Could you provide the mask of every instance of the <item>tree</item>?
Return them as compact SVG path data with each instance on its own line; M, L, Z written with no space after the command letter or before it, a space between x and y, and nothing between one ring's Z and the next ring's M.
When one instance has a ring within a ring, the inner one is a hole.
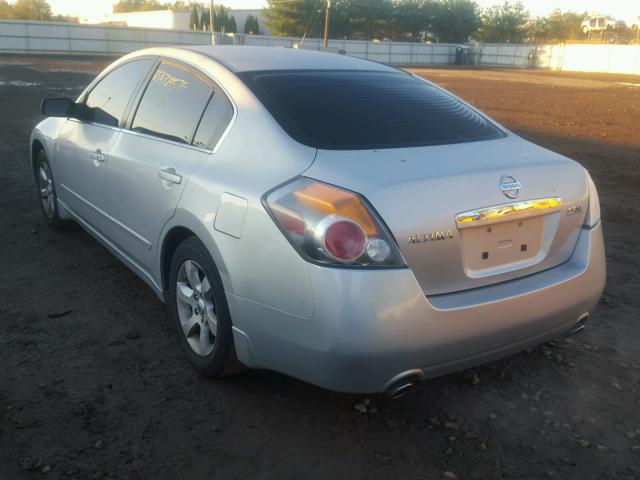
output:
M527 33L529 40L537 42L563 42L569 40L573 40L580 39L584 37L581 27L582 20L588 13L567 12L563 13L560 9L555 9L549 16L537 19L527 25Z
M254 15L248 15L246 19L245 18L244 33L247 34L259 34L259 27L258 18L253 16Z
M330 38L348 38L369 40L373 39L422 40L431 27L433 21L440 37L449 39L464 40L478 27L477 8L473 0L332 0L331 22L329 34ZM277 35L301 37L306 33L309 37L318 37L322 36L326 0L299 0L294 2L278 0L269 0L266 13L270 30Z
M12 19L13 17L13 12L12 5L10 4L5 0L0 0L0 19Z
M229 25L229 18L228 9L221 5L216 5L214 8L214 27L216 31L223 32L227 32Z
M51 19L51 6L44 0L17 0L11 8L13 19L22 20L38 20L42 21Z
M229 25L227 31L229 33L237 33L237 24L234 16L232 14L229 19Z
M198 8L196 4L192 4L191 8L190 21L190 28L194 29L195 30L199 30L200 28L200 19L198 11Z
M481 25L478 31L478 38L486 42L506 43L518 43L522 41L525 31L525 23L529 14L521 2L512 3L505 1L504 5L497 5L484 10L482 13Z
M476 3L471 0L444 0L435 4L435 13L431 21L431 30L439 42L446 42L455 43L468 41L469 37L479 28L480 22Z
M394 4L394 8L392 22L392 26L394 33L394 38L402 40L409 39L415 41L421 40L429 29L430 24L435 11L435 2L431 0L401 0Z
M283 2L275 0L268 0L267 7L265 11L268 27L274 35L293 37L302 37L306 32L308 36L318 37L320 34L320 30L317 26L317 21L313 29L313 33L307 31L314 18L318 16L318 11L323 9L324 0L302 0L294 2ZM250 14L245 21L245 33L257 33L254 22L254 17Z
M146 11L159 10L167 8L167 5L160 4L157 0L121 0L112 6L113 13L123 13L141 11Z
M204 31L209 30L210 26L210 13L208 9L204 9L201 15L200 22L200 26Z
M353 37L366 40L379 39L388 39L394 37L394 32L392 18L393 18L394 6L391 0L370 0L366 3L361 3L357 1L349 2L345 2L351 8L351 21L353 29Z

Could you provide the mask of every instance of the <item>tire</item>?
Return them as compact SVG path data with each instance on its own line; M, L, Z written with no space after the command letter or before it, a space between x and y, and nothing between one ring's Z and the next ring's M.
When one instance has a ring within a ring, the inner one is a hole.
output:
M213 260L204 245L194 236L182 242L176 250L171 261L169 299L182 349L189 362L198 373L208 377L219 377L237 371L237 363L233 342L232 324L224 290L220 276Z
M34 170L36 189L38 196L38 201L45 223L51 228L55 230L61 230L68 229L72 223L64 220L59 216L59 212L55 185L50 164L44 150L40 150L34 165Z

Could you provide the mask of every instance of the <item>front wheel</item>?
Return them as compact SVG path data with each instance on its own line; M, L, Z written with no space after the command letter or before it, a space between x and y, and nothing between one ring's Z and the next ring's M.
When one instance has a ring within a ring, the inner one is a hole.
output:
M65 228L70 224L66 221L61 219L59 215L56 189L50 165L46 153L41 149L36 159L34 174L36 178L36 184L38 192L39 203L44 220L49 227L57 230Z
M236 362L233 345L232 325L224 291L219 274L209 253L200 241L192 237L180 244L173 257L170 270L170 300L181 345L188 360L195 369L204 376L219 377L230 371Z

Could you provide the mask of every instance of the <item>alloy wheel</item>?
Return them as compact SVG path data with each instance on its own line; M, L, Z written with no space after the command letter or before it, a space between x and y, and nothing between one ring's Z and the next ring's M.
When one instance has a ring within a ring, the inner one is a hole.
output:
M213 298L213 289L210 282L201 266L193 260L185 260L179 268L176 283L176 298L178 314L183 333L193 352L200 356L205 356L213 352L217 331L217 320L215 304Z
M49 166L46 162L42 162L39 167L38 178L38 184L41 202L45 213L48 218L53 218L55 214L55 191L51 173Z

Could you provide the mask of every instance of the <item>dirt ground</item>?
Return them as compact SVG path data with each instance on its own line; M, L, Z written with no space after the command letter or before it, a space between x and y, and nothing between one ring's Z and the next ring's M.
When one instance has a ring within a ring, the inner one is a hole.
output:
M420 74L454 91L518 134L578 160L590 169L600 192L607 248L608 286L586 330L569 341L549 344L489 365L426 382L397 402L378 395L369 397L368 414L353 409L366 398L326 391L277 373L255 370L218 382L196 376L182 357L168 310L143 283L83 231L53 233L42 224L27 156L28 134L39 118L39 102L44 96L75 96L104 62L0 58L0 400L0 479L211 479L218 478L533 479L640 479L640 188L640 86L637 78L555 74L535 71L419 70Z

